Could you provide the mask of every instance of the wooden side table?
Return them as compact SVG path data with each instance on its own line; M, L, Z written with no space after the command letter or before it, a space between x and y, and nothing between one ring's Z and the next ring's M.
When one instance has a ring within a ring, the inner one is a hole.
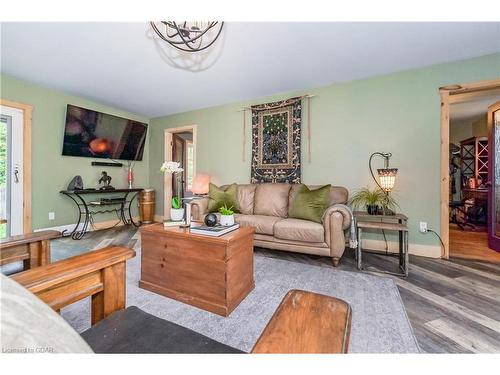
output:
M407 222L408 218L404 214L386 215L369 215L368 213L356 211L354 214L356 221L356 225L358 245L356 254L357 260L357 268L362 271L362 234L364 229L373 229L380 230L397 231L399 234L399 268L401 272L396 272L382 271L380 272L407 277L409 270L408 232Z

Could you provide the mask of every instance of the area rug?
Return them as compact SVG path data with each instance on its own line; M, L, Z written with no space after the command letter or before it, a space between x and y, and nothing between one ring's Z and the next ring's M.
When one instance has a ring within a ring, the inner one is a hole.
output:
M249 352L282 299L290 289L299 289L313 291L343 299L351 305L353 311L351 336L349 353L418 353L419 348L408 319L398 290L393 280L368 274L343 271L337 269L276 259L256 253L254 259L255 288L229 316L225 318L139 288L138 283L140 276L140 244L136 248L137 256L127 262L127 306L135 305L147 312L193 330L225 344ZM61 315L80 333L90 327L90 299L85 299L62 310Z

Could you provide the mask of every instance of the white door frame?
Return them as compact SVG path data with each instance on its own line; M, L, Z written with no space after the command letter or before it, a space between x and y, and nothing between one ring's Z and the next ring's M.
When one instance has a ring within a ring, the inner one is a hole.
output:
M191 131L193 135L193 157L194 161L193 168L193 176L196 176L196 171L197 133L197 125L188 125L174 128L169 128L165 129L164 134L164 161L172 161L172 146L173 134L182 132ZM170 210L171 206L170 204L172 197L172 174L164 174L164 219L168 219L170 216Z
M33 107L27 104L15 102L4 99L0 99L0 106L9 108L10 110L15 109L22 111L23 151L23 162L22 173L20 173L20 180L22 180L23 186L23 208L22 212L23 222L23 233L28 233L32 232L32 204L31 187L32 175L31 171L32 145L32 117Z
M9 156L8 161L8 178L9 186L7 187L9 194L7 205L9 213L7 218L10 229L10 235L18 235L23 234L23 208L24 182L23 173L24 169L23 156L23 120L24 112L20 109L4 106L0 106L0 113L5 116L10 117L10 129L8 141Z

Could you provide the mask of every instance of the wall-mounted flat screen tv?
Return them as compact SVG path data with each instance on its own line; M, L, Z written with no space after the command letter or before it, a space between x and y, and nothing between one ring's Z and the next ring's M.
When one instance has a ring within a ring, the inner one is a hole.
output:
M147 130L147 124L132 120L68 104L66 114L66 119L62 154L68 156L76 156L96 158L122 159L123 160L142 160Z

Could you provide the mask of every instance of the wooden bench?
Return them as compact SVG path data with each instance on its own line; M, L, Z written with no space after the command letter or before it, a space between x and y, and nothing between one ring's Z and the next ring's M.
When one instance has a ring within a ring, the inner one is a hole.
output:
M350 306L344 301L333 297L300 290L291 290L286 295L254 346L252 353L284 353L288 354L303 353L347 353L350 335L351 319L352 314Z
M19 261L23 261L25 270L40 266L42 266L50 263L50 240L60 237L61 233L54 230L46 230L48 231L43 231L8 237L0 241L0 266L6 264Z

